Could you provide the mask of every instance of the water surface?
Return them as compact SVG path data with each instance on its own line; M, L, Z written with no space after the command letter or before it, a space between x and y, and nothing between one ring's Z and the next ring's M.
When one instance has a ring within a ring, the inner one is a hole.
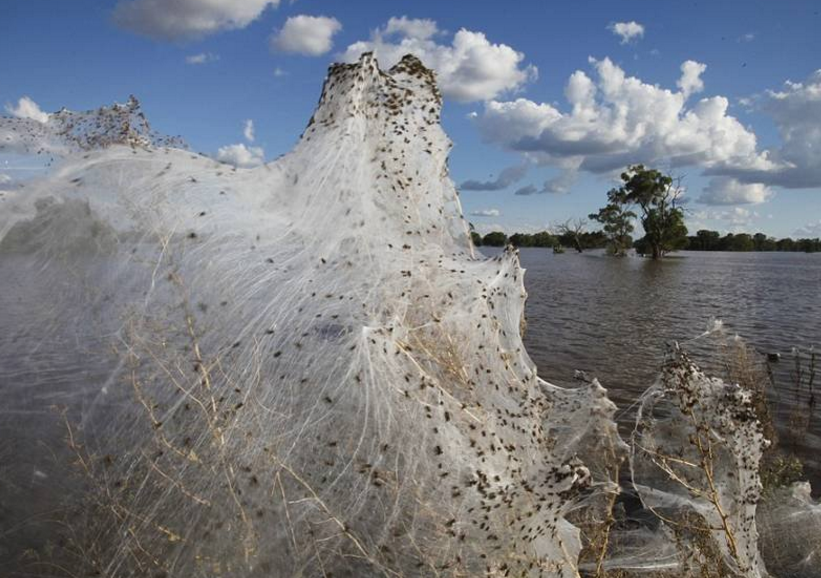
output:
M576 369L598 378L623 410L620 416L623 421L631 420L630 405L655 379L668 342L689 340L705 331L712 318L720 319L729 334L737 333L761 353L781 354L781 360L770 364L775 380L775 391L771 392L778 426L785 429L795 402L792 349L821 346L821 254L769 253L681 252L660 262L635 257L613 258L600 251L557 254L545 249L523 248L520 252L528 297L526 312L528 324L524 342L542 378L564 385L571 383ZM821 480L819 461L821 450L821 411L816 411L812 426L798 449L810 468L814 480ZM483 247L484 254L495 254L498 250ZM816 376L816 384L821 387L821 375Z

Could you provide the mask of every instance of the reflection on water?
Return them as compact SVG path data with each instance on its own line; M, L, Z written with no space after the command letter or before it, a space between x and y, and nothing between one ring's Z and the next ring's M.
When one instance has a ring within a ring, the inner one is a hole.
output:
M726 329L739 335L761 352L782 354L782 361L771 364L776 382L776 418L784 424L791 401L791 348L821 346L821 254L785 253L719 253L683 252L660 262L635 257L613 258L599 252L554 254L546 249L521 249L521 263L526 268L525 283L528 294L526 313L528 322L525 346L544 379L564 384L572 382L575 369L599 378L614 400L625 408L653 382L664 354L665 342L687 340L705 331L712 317L722 320ZM818 472L817 448L821 447L821 410L802 451ZM496 254L496 250L484 249L485 254ZM632 417L625 411L622 416L626 421Z

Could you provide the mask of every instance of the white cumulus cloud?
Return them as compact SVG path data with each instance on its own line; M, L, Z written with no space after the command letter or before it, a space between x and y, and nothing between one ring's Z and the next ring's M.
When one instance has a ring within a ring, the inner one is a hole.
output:
M186 55L185 62L188 64L197 65L204 64L212 62L219 60L219 56L211 53L206 53L204 52L187 56Z
M711 215L714 220L722 220L732 225L735 230L742 230L742 229L750 226L752 222L760 217L759 213L742 207L734 207L734 208L714 213Z
M247 141L252 142L255 140L255 129L253 119L249 119L244 122L243 135Z
M821 218L815 222L811 222L802 227L795 230L794 235L801 238L817 238L821 237Z
M735 177L744 182L753 183L757 182L789 188L821 188L821 69L811 74L804 82L787 81L781 90L769 90L761 97L754 100L758 109L772 118L778 130L781 140L780 146L766 152L774 166L765 171L755 167L733 167L723 173Z
M694 166L709 168L741 167L768 170L773 167L766 154L758 152L756 135L728 113L729 100L721 96L703 98L688 106L689 92L703 89L699 79L704 65L690 61L683 65L679 91L669 90L628 75L609 59L589 59L595 73L592 77L580 69L571 75L565 88L565 96L569 105L564 112L552 104L536 102L522 98L511 101L487 101L483 114L474 119L485 141L521 153L531 161L560 168L567 172L552 188L568 188L576 171L610 173L637 162L675 167Z
M760 204L770 199L773 193L767 185L760 183L745 184L732 177L716 177L711 180L698 199L702 204L720 205Z
M259 147L248 147L244 144L233 144L219 148L217 155L217 160L224 163L233 165L242 168L250 168L262 165L265 162L263 149Z
M734 208L726 212L722 215L724 219L730 222L731 224L740 226L745 225L749 225L753 219L759 217L758 213L742 207L734 207Z
M719 223L723 225L722 230L733 232L745 232L753 226L754 222L760 220L761 214L755 211L742 207L731 207L733 208L700 210L687 215L687 225L690 230L695 231L702 229L712 229Z
M383 31L383 36L389 36L393 34L400 34L406 37L421 39L428 39L438 34L439 32L437 23L433 20L429 19L411 19L403 16L401 17L394 17L390 18Z
M402 18L390 18L386 25L373 31L370 39L349 45L341 57L344 61L355 62L363 52L374 52L382 67L391 67L407 54L414 54L428 67L436 71L439 86L445 96L461 102L488 100L497 97L503 93L516 90L537 76L537 70L533 65L524 65L524 55L505 44L493 44L483 33L461 29L453 37L450 44L440 43L434 38L441 35L434 21Z
M5 109L8 113L17 118L27 119L31 119L41 123L47 122L49 118L49 114L41 110L37 103L27 96L23 96L18 101L17 105L6 104Z
M161 40L176 40L202 37L219 31L244 28L259 17L268 6L276 7L280 0L120 0L114 9L113 20L118 26L145 36Z
M691 96L705 89L702 78L706 65L691 60L683 63L676 90L670 90L628 75L608 58L601 60L590 59L594 74L576 70L568 80L564 91L568 104L563 111L558 105L521 98L511 101L492 101L485 103L483 114L472 117L485 141L522 154L530 161L563 169L608 174L637 162L672 169L689 166L699 167L706 176L717 177L703 192L698 201L710 204L751 204L764 202L772 196L771 187L821 189L821 70L816 71L802 82L787 81L780 90L771 90L743 101L750 110L769 116L777 128L781 141L779 145L765 149L759 147L756 134L730 113L729 100L722 95L695 99ZM522 195L543 191L524 188Z
M681 76L677 83L678 86L686 98L692 94L702 92L704 88L704 84L701 76L707 68L705 64L690 60L687 60L681 66Z
M493 208L491 209L487 209L477 210L470 213L470 216L483 217L499 217L502 213L497 209Z
M341 23L335 18L319 16L298 15L287 19L283 27L271 37L271 46L274 50L297 53L309 56L318 56L329 52L333 45L333 36L342 29Z
M643 37L645 30L644 26L634 21L628 22L618 22L611 24L608 28L612 33L621 39L621 44L625 44L637 39Z

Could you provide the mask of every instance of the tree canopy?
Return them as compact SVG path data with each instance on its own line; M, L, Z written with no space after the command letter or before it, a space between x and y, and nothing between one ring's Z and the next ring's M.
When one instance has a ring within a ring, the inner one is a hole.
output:
M608 204L596 213L591 214L590 218L602 224L613 254L620 255L624 254L632 242L633 220L638 216L631 210L635 207L641 211L640 218L645 234L633 244L641 254L650 254L653 259L660 259L669 252L685 248L687 244L687 231L684 221L683 209L676 205L683 191L680 181L655 169L646 168L641 164L630 166L621 176L622 186L608 191Z
M622 192L618 189L612 189L608 194L609 203L596 213L590 213L589 218L600 223L608 240L608 249L613 255L624 256L633 243L631 234L634 230L633 220L637 217L624 201Z

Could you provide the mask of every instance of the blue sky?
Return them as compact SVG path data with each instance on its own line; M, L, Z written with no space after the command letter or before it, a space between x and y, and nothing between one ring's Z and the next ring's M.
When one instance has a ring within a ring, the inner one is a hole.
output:
M633 1L545 2L541 0L497 2L361 2L233 0L72 0L4 0L0 13L0 104L7 114L27 115L19 100L26 95L43 111L92 108L137 95L155 130L184 137L193 149L238 162L268 161L291 149L315 107L328 63L353 56L361 46L375 48L382 62L409 48L438 70L447 96L442 123L455 144L450 161L452 177L461 186L464 210L479 229L533 230L591 212L602 205L620 162L647 162L685 176L689 227L766 232L776 236L821 235L821 72L821 5L810 1L660 2ZM24 176L13 162L0 169L6 180ZM253 141L243 134L248 119L253 121ZM495 182L506 167L516 177ZM685 76L681 64L692 61Z

